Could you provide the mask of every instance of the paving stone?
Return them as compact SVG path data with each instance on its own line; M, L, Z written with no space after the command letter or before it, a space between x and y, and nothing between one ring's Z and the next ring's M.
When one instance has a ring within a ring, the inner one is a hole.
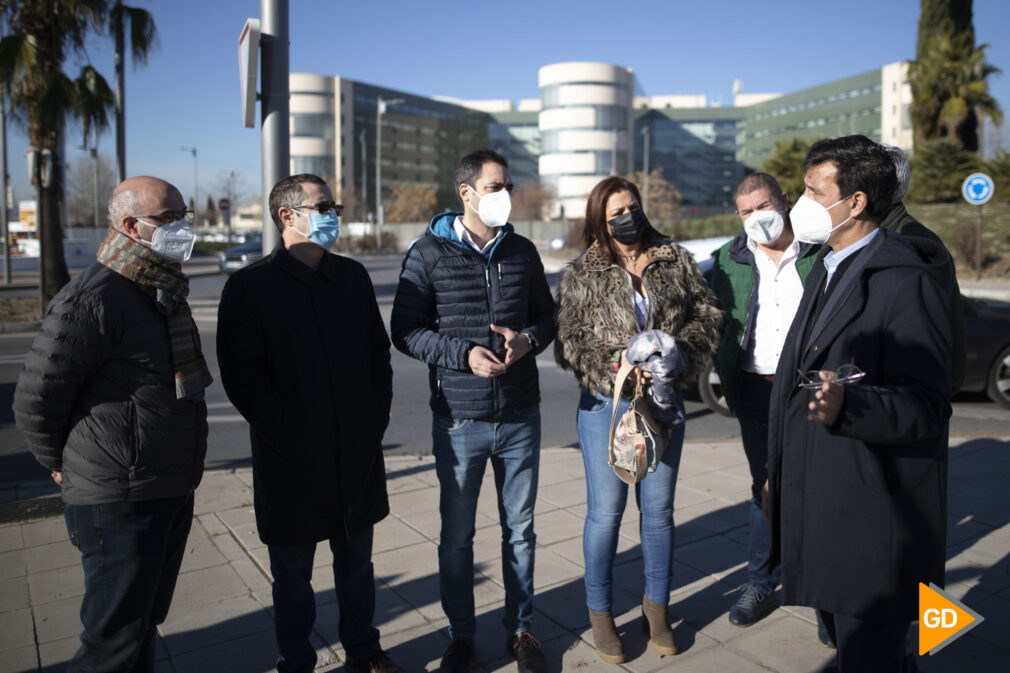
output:
M29 607L30 604L29 599L27 577L14 577L9 579L0 580L0 622L2 622L4 613Z
M34 605L40 605L48 602L83 596L84 592L84 576L83 569L79 564L71 568L63 568L32 574L27 577L30 601Z
M57 641L70 637L79 636L82 630L82 625L79 617L81 602L81 597L76 597L42 604L34 607L34 619L37 638L39 643L45 643Z
M0 552L5 552L16 549L21 549L23 546L23 539L21 529L21 524L14 523L0 526Z
M81 562L81 553L66 539L62 541L23 549L23 555L29 575L49 570L79 566Z
M173 609L159 629L162 635L166 649L173 658L184 653L207 648L217 644L236 640L252 634L259 634L267 640L273 640L274 622L260 603L249 596L240 596L202 606L199 610L181 610Z
M68 541L68 533L63 517L53 517L48 519L22 524L22 534L25 547L35 547L57 542Z
M34 644L33 645L0 651L0 670L12 673L26 673L38 671L38 651Z
M213 645L181 654L173 658L173 663L177 671L188 673L250 673L254 671L272 671L277 655L277 650L274 638L258 633L234 640L217 643Z
M173 608L189 610L209 605L230 598L247 595L250 590L230 564L226 564L179 574L173 600Z
M18 610L7 611L3 612L3 619L4 628L0 628L0 652L30 645L34 645L35 641L34 629L32 619L32 613L30 608L23 608Z
M81 646L79 635L39 645L38 652L43 672L48 673L55 673L65 671L68 663Z
M395 548L413 545L428 539L395 517L387 517L374 527L373 534L373 554Z
M822 646L817 639L816 630L803 620L788 616L773 623L774 628L747 628L744 634L732 641L732 650L767 668L777 671L818 671L836 659L834 651Z

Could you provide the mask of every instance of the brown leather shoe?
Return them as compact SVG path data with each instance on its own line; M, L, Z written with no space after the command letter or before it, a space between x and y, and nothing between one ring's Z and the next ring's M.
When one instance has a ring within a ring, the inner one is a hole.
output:
M650 645L658 653L660 657L677 654L678 650L673 633L670 627L667 612L667 605L662 605L651 602L643 595L642 614L643 614L642 623L643 633L650 635Z
M623 663L626 659L625 651L616 628L612 614L609 610L601 612L589 610L589 615L592 628L593 640L598 655L602 661L609 663Z

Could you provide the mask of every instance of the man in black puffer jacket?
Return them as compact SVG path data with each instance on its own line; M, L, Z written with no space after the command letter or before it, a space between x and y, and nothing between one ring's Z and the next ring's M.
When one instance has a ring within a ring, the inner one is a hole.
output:
M179 265L192 251L193 236L184 199L175 187L157 178L135 177L122 182L113 192L109 207L112 226L98 253L98 262L75 277L52 301L17 382L13 407L17 423L34 455L61 486L70 541L80 550L86 582L80 617L83 624L82 645L70 665L69 671L154 670L156 628L166 618L193 516L193 493L202 476L208 428L204 389L211 381L187 301L188 282Z
M441 536L438 553L442 604L449 621L451 641L439 668L444 673L466 672L474 653L473 542L477 501L486 464L490 458L495 474L501 512L503 573L506 594L504 619L509 651L516 657L520 673L545 671L544 658L531 632L535 536L533 526L540 448L539 384L535 358L554 338L554 305L539 256L532 242L516 234L508 222L512 184L506 161L490 149L463 156L456 168L456 191L464 203L464 212L449 212L434 216L425 235L411 247L404 261L391 318L392 341L399 350L429 364L434 452L440 487Z

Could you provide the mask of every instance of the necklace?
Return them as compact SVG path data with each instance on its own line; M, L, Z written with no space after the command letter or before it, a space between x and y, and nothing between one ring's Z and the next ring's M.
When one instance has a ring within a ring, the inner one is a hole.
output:
M618 255L623 258L629 262L633 265L636 263L638 255L636 254L632 254L634 255Z

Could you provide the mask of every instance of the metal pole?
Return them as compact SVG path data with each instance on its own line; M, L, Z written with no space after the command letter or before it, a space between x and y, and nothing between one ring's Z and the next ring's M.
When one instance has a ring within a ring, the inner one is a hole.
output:
M381 238L382 228L384 224L384 215L382 203L381 188L381 153L382 147L381 140L382 126L381 121L385 103L380 95L377 99L376 134L376 147L375 151L376 175L376 245L377 249L381 249Z
M269 195L274 185L290 173L290 147L289 124L290 116L289 93L289 0L261 0L261 34L260 41L262 86L260 96L261 102L262 156L262 208L263 216L262 237L264 254L270 254L280 239L279 232L272 222L269 207Z
M976 250L975 253L976 280L981 280L982 258L982 235L983 225L982 208L984 207L980 204L977 208Z
M650 127L645 125L642 130L644 147L643 166L642 210L647 214L648 210L649 178L649 161Z
M124 36L125 28L124 22L125 16L120 12L120 22L115 32L115 91L116 127L117 185L126 179L125 98ZM121 5L121 1L117 0L116 5Z
M365 129L361 129L359 136L361 147L361 193L362 215L362 222L367 221L367 177L366 162L367 154Z
M2 166L0 166L0 200L2 200L2 207L0 207L0 226L3 238L4 282L9 285L11 281L10 254L9 243L10 244L7 201L8 176L5 101L2 90L0 92L0 155L2 155Z

